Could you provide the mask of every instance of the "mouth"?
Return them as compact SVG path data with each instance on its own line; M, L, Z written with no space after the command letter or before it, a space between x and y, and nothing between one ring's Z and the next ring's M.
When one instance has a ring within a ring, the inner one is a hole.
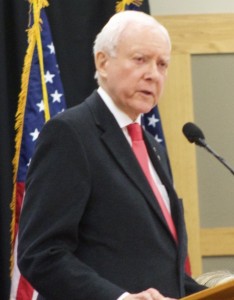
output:
M154 93L152 91L146 90L141 90L140 92L145 95L147 96L151 96L154 97Z

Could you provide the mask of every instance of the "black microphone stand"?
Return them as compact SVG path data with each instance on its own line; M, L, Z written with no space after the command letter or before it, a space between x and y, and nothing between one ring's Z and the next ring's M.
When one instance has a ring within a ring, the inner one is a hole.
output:
M225 160L220 156L212 149L211 148L205 141L204 139L198 138L198 141L194 142L198 145L205 148L205 149L221 162L232 174L233 176L234 174L234 170L231 166L227 164Z

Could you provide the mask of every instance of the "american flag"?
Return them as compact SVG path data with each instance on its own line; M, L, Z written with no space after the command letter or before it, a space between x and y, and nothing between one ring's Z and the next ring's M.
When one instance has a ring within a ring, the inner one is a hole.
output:
M144 0L120 0L122 1L117 1L116 4L116 12L118 12L126 10L139 10Z
M11 238L12 236L12 260L11 262L12 272L10 300L27 300L36 299L37 293L21 275L17 266L17 239L19 218L24 195L25 181L26 175L38 136L43 126L48 119L63 111L65 107L64 93L57 64L54 45L52 41L50 29L44 9L49 4L45 0L41 5L34 1L30 6L30 18L31 22L28 32L28 48L26 52L22 77L21 91L19 96L18 109L16 115L16 133L15 156L13 161L14 173L14 183L13 196L11 205L12 211Z
M166 144L163 131L162 124L160 117L159 111L157 107L154 107L151 111L143 115L141 121L143 127L149 132L153 135L157 142L161 143L166 149Z
M142 115L141 120L141 124L148 132L152 134L156 141L163 145L165 149L166 153L167 152L166 141L164 135L162 124L159 111L157 106L147 113ZM172 173L170 163L170 161L168 161L170 174L172 178Z

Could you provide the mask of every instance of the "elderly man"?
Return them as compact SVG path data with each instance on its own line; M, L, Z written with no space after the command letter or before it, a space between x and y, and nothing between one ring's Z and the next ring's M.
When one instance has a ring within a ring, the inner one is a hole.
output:
M96 72L99 88L80 105L70 109L49 121L41 132L27 177L26 194L20 222L19 236L18 261L21 272L39 293L39 299L57 300L115 300L148 299L158 300L179 298L203 289L184 272L184 262L187 255L186 235L181 202L177 197L171 182L167 157L161 146L139 126L141 114L149 112L157 103L162 93L170 58L171 45L167 30L152 17L141 12L125 11L113 16L98 35L94 45Z

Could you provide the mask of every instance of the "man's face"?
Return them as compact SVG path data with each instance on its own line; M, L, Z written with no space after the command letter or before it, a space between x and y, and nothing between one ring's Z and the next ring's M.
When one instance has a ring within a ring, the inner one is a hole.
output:
M134 31L134 26L132 30L128 30L123 35L117 48L115 57L104 54L101 74L103 81L103 86L118 107L124 112L133 120L135 120L139 114L148 112L157 104L162 92L165 80L170 57L170 45L165 35L160 30L145 28L138 29Z

